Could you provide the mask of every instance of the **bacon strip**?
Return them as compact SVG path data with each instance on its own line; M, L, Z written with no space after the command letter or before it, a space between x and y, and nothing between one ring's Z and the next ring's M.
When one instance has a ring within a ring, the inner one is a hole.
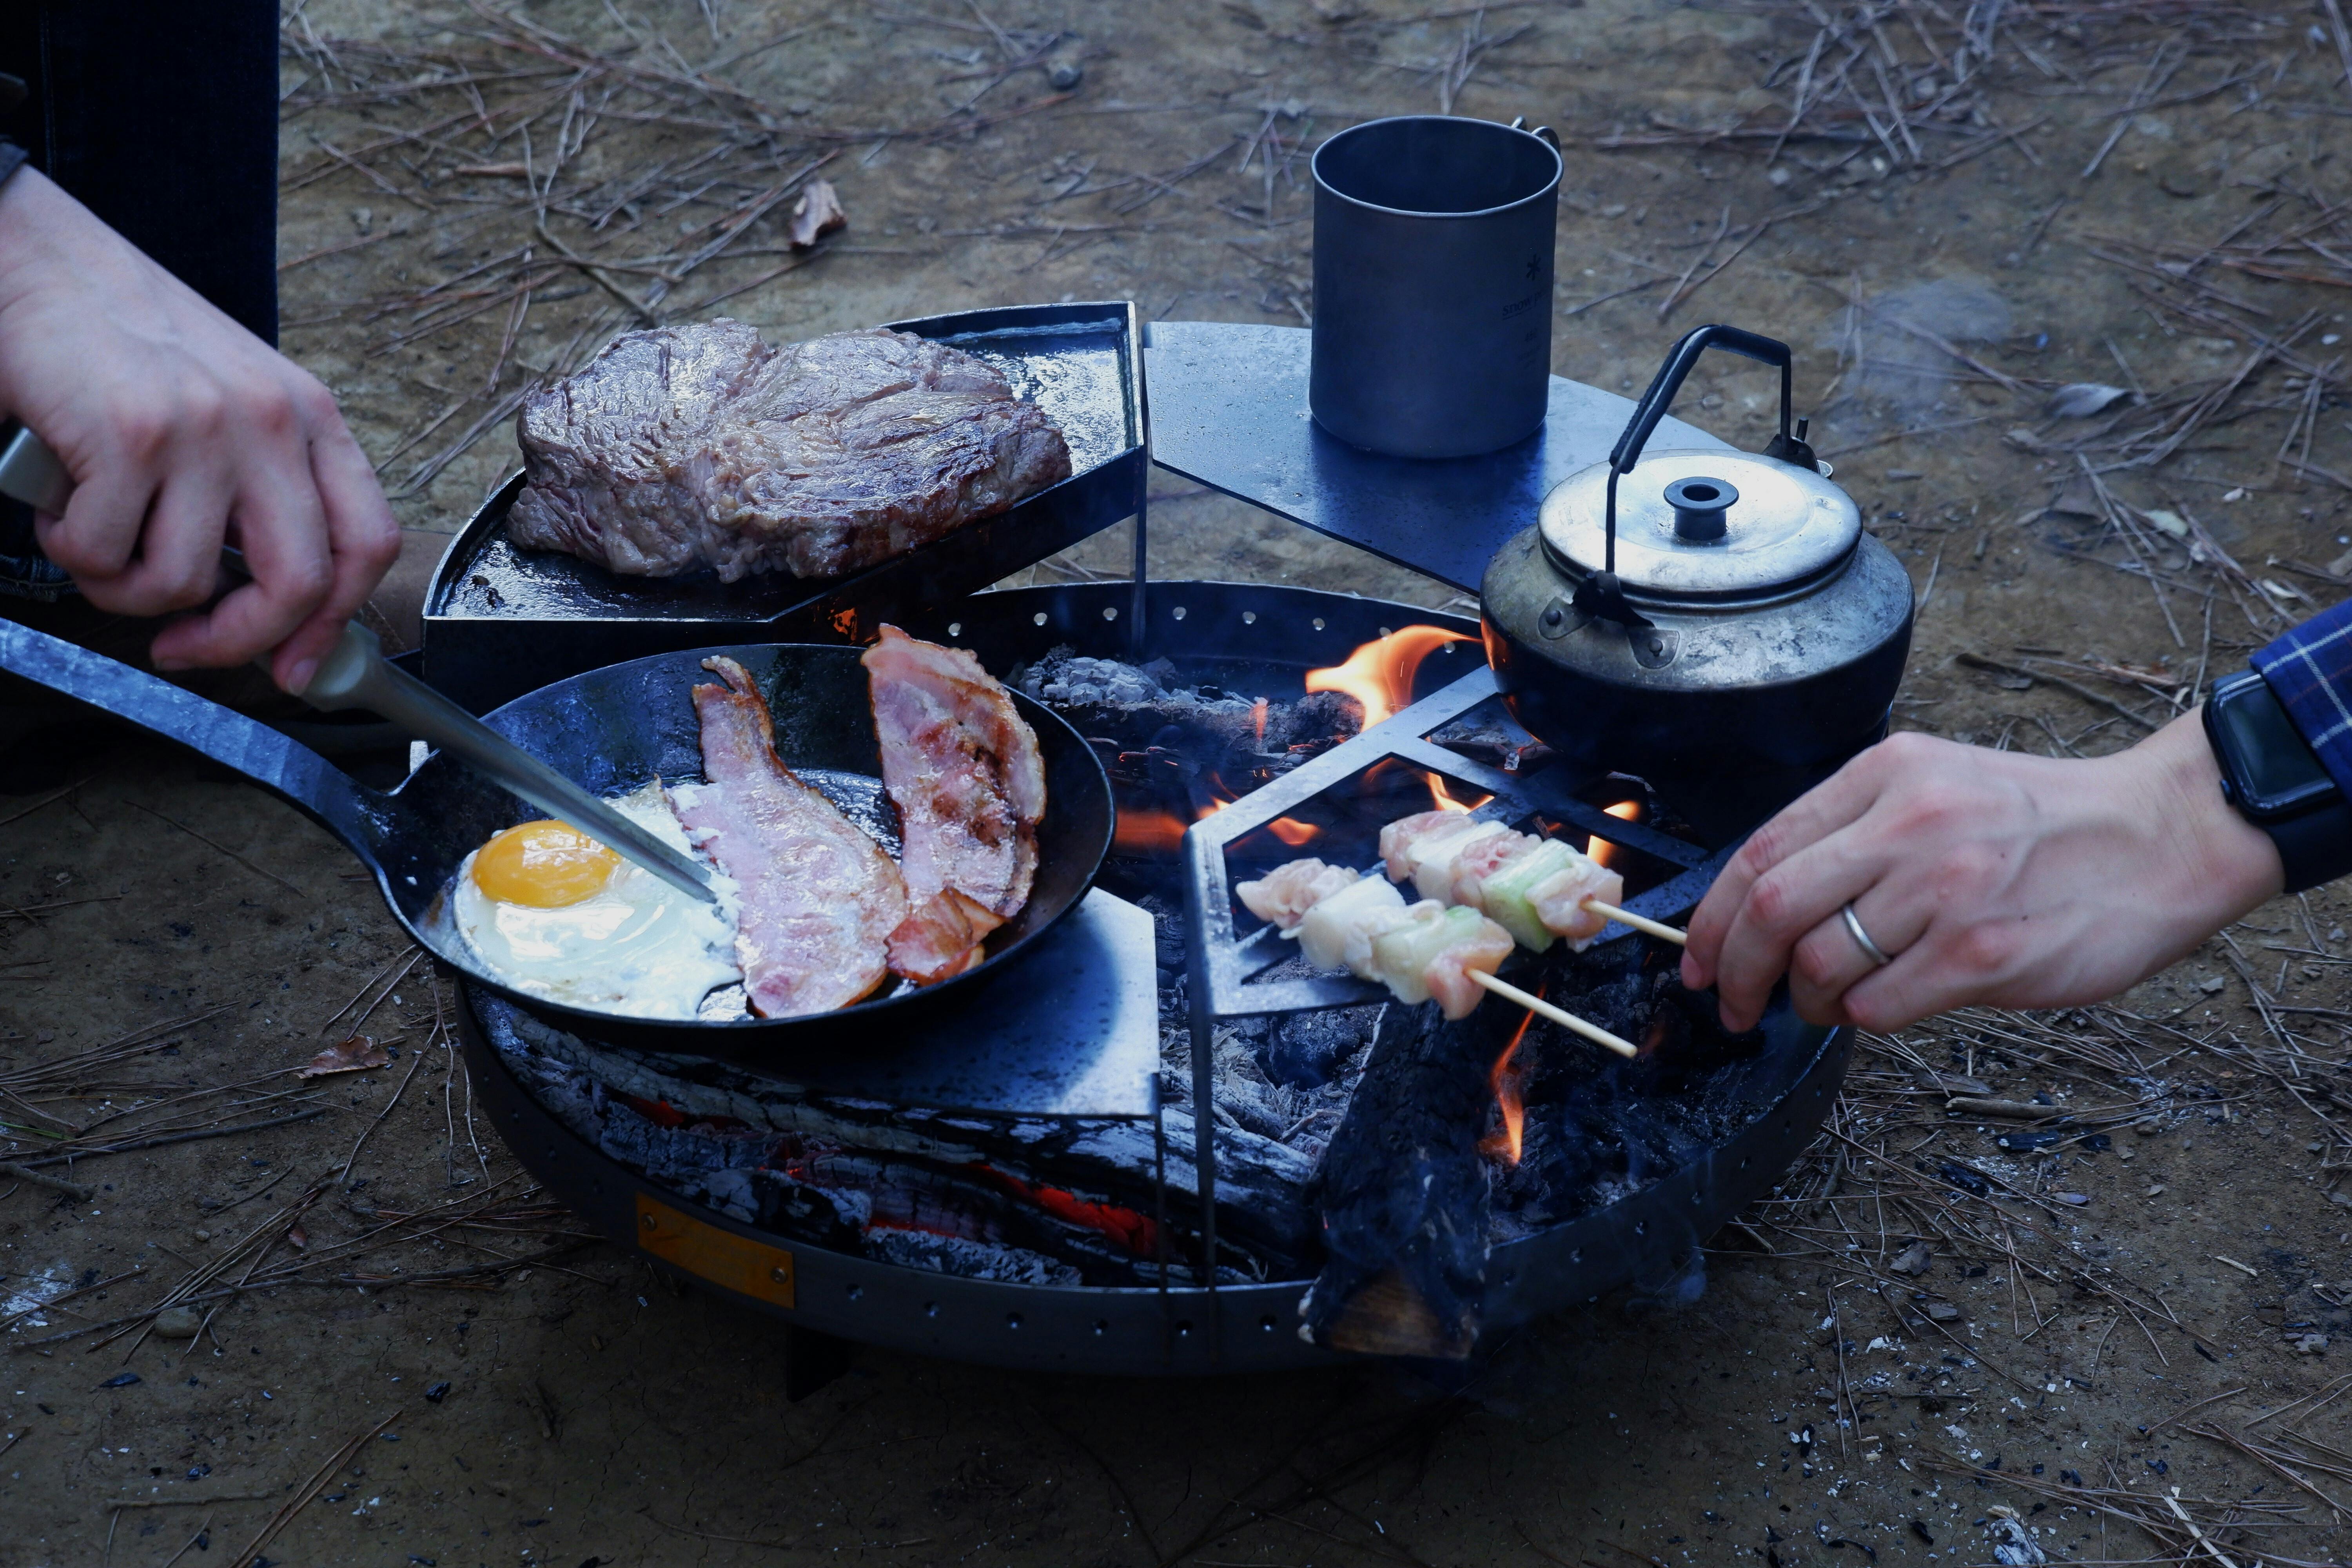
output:
M770 711L756 685L739 663L720 656L703 661L725 683L697 685L692 693L700 723L706 786L682 785L673 792L674 806L688 833L740 887L740 900L736 945L751 1008L764 1017L801 1016L833 1010L861 999L887 979L887 938L907 916L908 898L901 874L880 846L783 765L774 752Z
M923 642L885 624L877 645L865 654L886 788L899 810L902 830L901 865L909 898L921 910L950 889L1002 922L1015 917L1029 898L1037 863L1036 829L1045 805L1045 779L1035 736L1004 689L969 652ZM893 967L900 953L929 973L949 958L937 946L952 920L933 909L924 930L893 937ZM991 927L979 930L971 940L975 945Z
M999 917L956 889L949 888L917 905L889 936L887 946L889 969L923 985L953 977L975 966L983 957L980 945L989 932L1004 923Z

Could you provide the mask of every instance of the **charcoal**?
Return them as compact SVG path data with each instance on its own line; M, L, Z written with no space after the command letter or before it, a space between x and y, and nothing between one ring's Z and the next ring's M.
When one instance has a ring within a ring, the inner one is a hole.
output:
M1371 1041L1383 1008L1377 1005L1284 1015L1273 1020L1258 1058L1261 1068L1273 1082L1301 1089L1319 1089L1337 1080L1344 1065Z
M1458 1022L1444 1022L1433 1004L1384 1008L1370 1060L1318 1171L1311 1195L1322 1218L1327 1259L1300 1307L1303 1334L1316 1342L1360 1352L1457 1360L1468 1356L1478 1336L1490 1237L1488 1163L1478 1148L1493 1098L1487 1074L1505 1044L1499 1010L1486 1007Z
M1012 673L1010 683L1053 709L1108 753L1115 780L1124 784L1152 784L1154 773L1173 773L1179 784L1209 774L1227 783L1229 792L1253 788L1360 731L1363 710L1355 699L1340 693L1314 693L1293 701L1258 701L1210 684L1183 687L1174 668L1163 660L1143 667L1080 656L1066 644Z

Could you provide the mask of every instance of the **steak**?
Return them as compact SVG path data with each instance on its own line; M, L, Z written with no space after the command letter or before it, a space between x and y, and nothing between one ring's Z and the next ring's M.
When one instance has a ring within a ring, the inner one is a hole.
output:
M725 320L624 333L578 373L530 396L517 422L529 484L509 512L509 535L518 546L567 552L625 575L668 576L710 568L726 583L771 570L819 579L866 567L934 541L967 522L995 514L1072 473L1069 451L1059 431L984 361L938 342L879 328L836 333L776 350L744 322Z

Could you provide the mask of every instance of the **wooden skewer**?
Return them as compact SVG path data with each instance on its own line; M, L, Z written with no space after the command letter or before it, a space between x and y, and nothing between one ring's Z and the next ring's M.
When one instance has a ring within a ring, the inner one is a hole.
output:
M1645 933L1677 945L1685 945L1687 938L1685 931L1594 898L1588 898L1583 902L1583 907Z
M1469 976L1483 987L1630 1059L1640 1055L1638 1047L1616 1035L1482 971L1469 970Z

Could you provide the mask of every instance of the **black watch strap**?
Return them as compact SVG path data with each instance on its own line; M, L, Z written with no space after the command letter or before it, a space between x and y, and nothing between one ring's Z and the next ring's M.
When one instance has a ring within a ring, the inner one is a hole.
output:
M2332 779L2261 674L2249 669L2216 682L2203 711L2204 727L2221 771L2224 798L2252 825L2273 838L2284 868L2286 892L2301 892L2352 873L2352 804Z

